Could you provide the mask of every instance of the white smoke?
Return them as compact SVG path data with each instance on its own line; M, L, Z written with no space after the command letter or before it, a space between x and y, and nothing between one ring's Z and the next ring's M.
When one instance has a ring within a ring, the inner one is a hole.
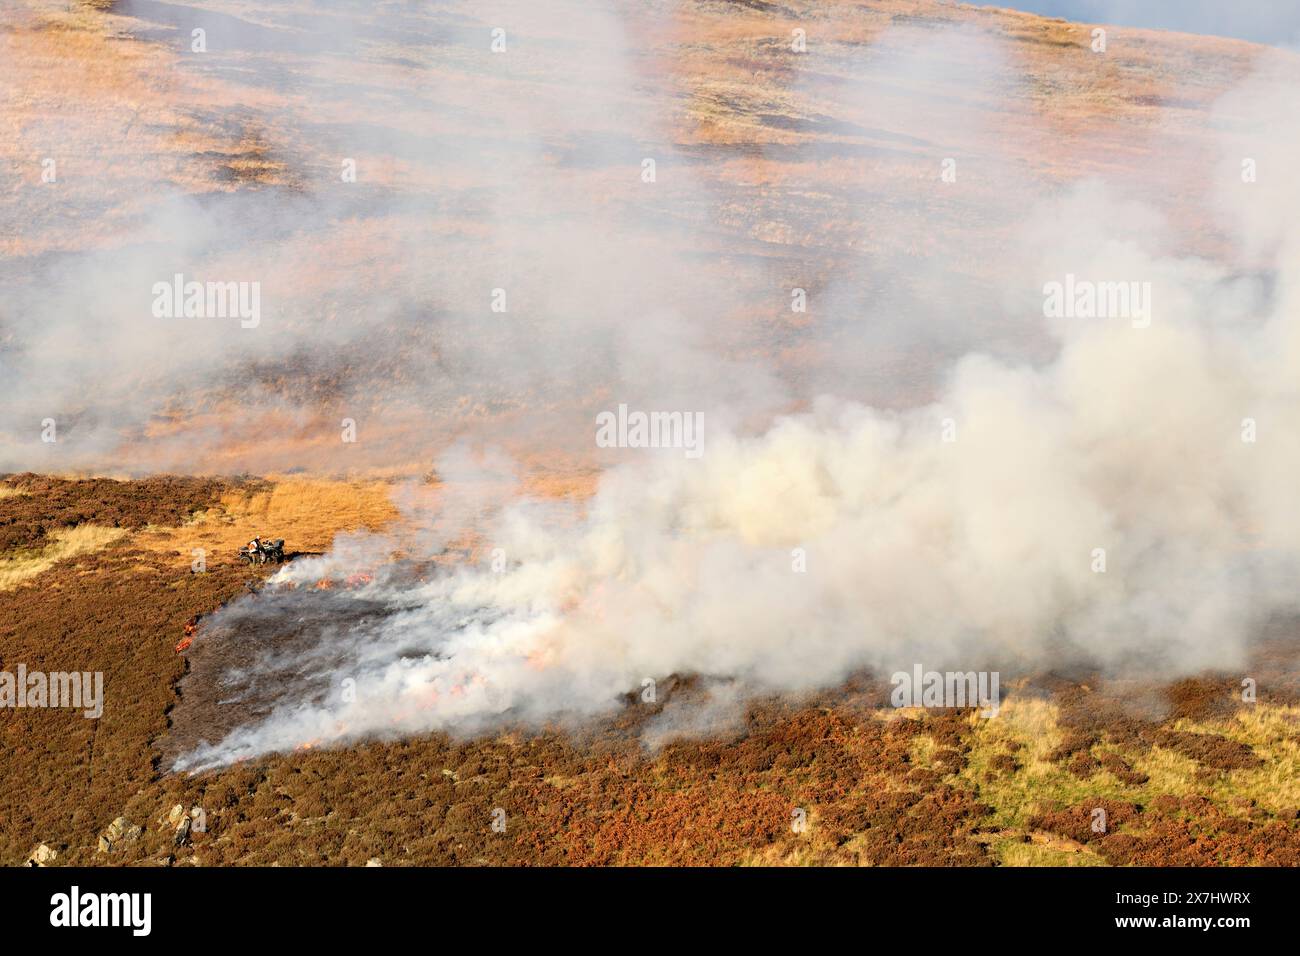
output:
M1215 111L1223 166L1210 198L1229 233L1215 262L1186 253L1180 229L1117 184L1084 183L1045 203L1031 202L1024 153L1057 148L1049 123L1024 147L989 107L1007 96L1026 125L1040 104L996 39L917 26L885 29L879 51L812 32L827 52L799 78L792 99L832 96L860 59L884 53L831 141L847 160L806 151L842 171L865 151L896 157L897 194L863 187L862 218L846 226L806 213L815 238L912 223L900 242L833 247L829 294L815 300L813 343L834 354L795 383L771 356L808 344L796 332L733 320L763 287L787 308L789 289L748 245L718 243L718 199L674 138L679 93L725 104L736 117L768 107L736 89L679 90L668 71L640 72L664 53L607 5L507 3L472 17L409 14L410 41L393 47L346 4L323 3L324 29L302 35L235 19L207 62L279 93L265 125L303 153L302 189L205 201L167 197L120 246L7 273L0 364L15 401L0 467L93 464L213 390L307 416L314 398L259 389L248 368L317 361L342 377L340 407L377 405L361 431L392 421L401 453L441 455L436 497L413 485L398 495L414 533L342 538L330 555L290 564L271 588L216 615L251 642L284 612L328 611L309 650L289 662L273 643L231 685L287 675L275 711L181 757L177 769L197 770L292 747L439 730L468 734L610 712L648 680L689 673L717 679L719 710L748 693L829 687L859 668L1009 669L1071 661L1164 675L1240 665L1254 626L1293 604L1300 524L1292 487L1300 463L1297 192L1289 173L1300 161L1291 60L1270 64ZM480 419L478 447L511 430L592 449L594 404L703 412L704 456L625 452L584 507L517 499L515 465L451 443L466 423L446 424L455 405L521 411ZM268 312L256 337L204 325L159 327L149 321L146 290L176 272L265 279ZM1042 287L1070 273L1091 281L1151 283L1152 320L1042 318ZM928 360L924 401L861 402L914 384L877 352L897 348L909 373ZM821 201L815 174L769 219L742 220L755 236ZM155 453L176 463L222 439L194 426ZM338 184L338 157L393 167L349 192ZM337 110L294 123L319 97L292 98L320 81L338 95ZM25 424L47 415L74 420L52 451ZM477 539L474 562L431 566L468 533ZM296 47L327 50L344 74L330 82ZM505 23L513 53L492 60L488 30ZM959 189L940 191L940 161L956 153ZM489 291L509 289L508 315L486 312ZM392 59L423 61L436 44L437 64L401 73ZM637 178L645 156L660 161L653 189ZM1258 160L1258 182L1238 178L1243 153ZM365 119L383 110L402 121L379 129ZM313 267L322 247L336 254L320 276ZM743 202L768 201L761 176ZM908 193L904 175L933 187ZM322 577L342 586L308 591Z
M1039 369L972 354L957 364L935 404L893 414L826 396L807 413L778 418L762 435L710 434L702 461L667 455L619 466L605 475L584 519L566 528L538 518L536 503L508 507L488 538L510 558L508 568L460 567L415 588L397 587L378 598L402 611L350 639L369 648L370 665L356 672L355 700L290 707L184 759L178 767L198 769L311 741L340 742L375 735L441 730L463 733L609 711L647 678L697 674L727 679L751 690L794 691L833 685L858 668L950 667L1007 670L1070 661L1161 676L1241 665L1250 633L1266 616L1296 605L1300 515L1285 477L1300 468L1300 431L1296 429L1297 321L1288 279L1271 313L1223 327L1226 276L1203 263L1146 257L1138 245L1099 243L1092 258L1072 260L1082 274L1154 277L1154 320L1142 329L1123 319L1077 319L1060 326L1060 356ZM1095 221L1135 214L1091 189L1043 212L1050 219L1078 214L1083 201ZM1256 441L1243 441L1243 420L1256 423Z

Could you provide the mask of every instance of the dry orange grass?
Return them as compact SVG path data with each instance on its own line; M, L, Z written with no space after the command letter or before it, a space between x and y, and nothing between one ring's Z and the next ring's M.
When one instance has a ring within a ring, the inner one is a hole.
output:
M105 548L127 534L125 529L100 527L90 524L84 524L55 532L50 543L36 554L22 555L0 559L0 591L11 589L53 567L58 562Z
M190 564L194 549L203 549L211 560L229 560L255 534L285 538L287 551L327 551L338 532L360 530L378 531L392 524L400 515L389 496L389 484L377 481L342 482L319 479L289 478L278 480L269 491L227 493L218 507L198 515L184 527L150 529L137 535L134 544L152 551L173 552L177 563Z

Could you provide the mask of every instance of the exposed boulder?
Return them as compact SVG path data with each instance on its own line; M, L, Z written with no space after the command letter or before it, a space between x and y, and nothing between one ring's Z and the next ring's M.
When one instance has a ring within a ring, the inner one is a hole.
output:
M99 837L98 842L97 852L106 853L111 852L115 847L133 843L142 835L142 826L134 825L123 816L118 816Z
M34 848L25 862L25 865L29 867L43 867L52 865L58 856L58 852L47 844L41 843Z

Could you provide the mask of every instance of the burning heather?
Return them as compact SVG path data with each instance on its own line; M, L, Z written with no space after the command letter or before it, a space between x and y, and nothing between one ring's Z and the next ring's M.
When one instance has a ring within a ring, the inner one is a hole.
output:
M0 215L0 671L14 674L0 732L0 768L24 785L0 791L0 861L258 862L999 862L1300 861L1296 654L1300 641L1300 178L1300 56L1278 45L1080 24L932 0L618 3L580 0L368 4L7 0L0 40L6 82ZM93 702L57 706L21 685L43 675L95 675ZM104 818L81 843L64 831ZM38 824L61 839L28 846Z
M272 420L291 421L309 450L333 440L352 463L392 462L399 477L435 461L436 506L411 482L393 496L409 527L395 538L346 538L323 556L300 558L181 640L210 694L190 682L168 747L176 770L206 770L263 754L441 730L460 736L569 722L615 710L644 684L687 674L724 682L734 696L832 687L858 672L1093 667L1131 676L1238 667L1261 623L1294 608L1300 520L1289 484L1300 463L1296 394L1300 347L1295 189L1255 190L1240 156L1290 169L1300 158L1300 131L1289 105L1297 67L1281 54L1261 57L1207 107L1205 138L1189 156L1162 157L1184 175L1214 147L1196 215L1213 215L1227 237L1207 256L1170 217L1192 214L1151 202L1132 175L1045 182L1018 169L1051 132L1036 124L1001 124L986 102L1017 97L1006 39L977 28L888 27L871 38L880 59L835 56L856 78L843 94L845 115L923 134L920 117L940 116L953 143L936 148L929 190L907 201L930 256L850 255L850 240L816 262L748 260L699 247L699 230L726 228L737 182L712 182L681 143L668 89L651 89L623 14L562 7L543 24L515 6L522 42L479 115L494 118L482 163L466 170L453 154L413 139L387 144L422 173L458 181L466 208L397 188L370 197L388 232L369 239L393 264L377 273L340 262L349 284L322 289L305 263L279 261L281 240L310 239L358 207L340 183L268 198L269 234L236 238L240 210L180 203L156 209L148 234L165 222L194 239L177 248L140 241L112 271L97 254L61 268L54 287L98 292L128 281L178 298L203 263L226 263L232 276L268 254L256 327L206 320L199 308L165 328L193 345L195 360L182 369L153 355L153 331L96 360L89 375L110 384L95 412L72 416L72 452L89 463L134 447L243 461L276 442ZM8 352L24 356L20 394L30 407L68 407L68 380L59 323L82 307L41 287L17 295L39 317ZM232 459L210 432L143 421L201 393L228 410L221 432L250 436ZM592 497L545 494L543 461L576 461L600 476ZM539 110L514 95L533 71L575 84ZM391 92L418 116L456 119L398 75ZM788 91L804 108L829 92L795 59ZM970 263L963 215L984 221L997 255ZM566 25L588 57L530 40ZM814 200L794 191L772 212L790 227ZM811 139L805 161L839 170L837 146ZM479 81L451 71L439 91L453 100ZM151 316L119 289L124 330ZM775 288L786 321L755 321ZM470 232L429 236L445 212ZM854 166L842 195L864 188L871 170ZM633 16L637 27L669 29L659 13ZM315 128L283 119L306 150ZM9 456L27 465L37 453L19 442ZM303 381L322 400L305 408Z
M1136 247L1126 250L1129 267L1161 273L1174 311L1149 329L1101 323L1063 329L1061 356L1037 371L974 356L959 363L936 404L900 414L824 398L810 412L781 418L761 435L716 435L698 463L667 456L610 470L582 517L566 526L535 501L506 505L485 536L495 560L437 570L421 581L406 563L374 566L384 543L351 540L325 558L300 561L278 573L268 590L223 611L203 640L249 644L249 660L230 675L232 702L253 693L265 714L178 759L177 769L204 769L270 751L435 729L464 734L608 711L646 680L690 673L735 681L752 690L798 691L836 684L858 669L910 670L914 661L1011 671L1075 663L1133 675L1240 666L1251 633L1274 614L1294 608L1300 520L1282 476L1300 465L1300 434L1285 430L1255 442L1242 433L1247 417L1279 426L1291 417L1300 346L1289 281L1245 330L1215 331L1213 320L1232 280L1190 263L1143 261Z

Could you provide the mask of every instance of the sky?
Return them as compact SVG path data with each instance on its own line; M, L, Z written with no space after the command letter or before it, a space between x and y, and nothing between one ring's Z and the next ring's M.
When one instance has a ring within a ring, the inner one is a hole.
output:
M1300 40L1300 4L1294 0L1002 0L982 5L1010 8L1081 22L1100 23L1217 35L1282 46L1293 45Z

